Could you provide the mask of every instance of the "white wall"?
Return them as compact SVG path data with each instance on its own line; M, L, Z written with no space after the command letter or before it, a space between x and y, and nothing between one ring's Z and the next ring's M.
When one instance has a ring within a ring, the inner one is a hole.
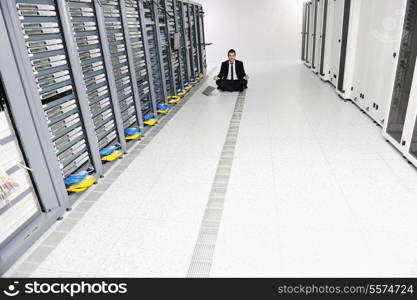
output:
M233 47L237 52L237 58L247 62L278 60L300 59L301 43L302 0L195 0L203 5L206 15L205 20L206 42L211 42L215 44L207 47L207 60L210 66L216 65L227 58L227 51Z

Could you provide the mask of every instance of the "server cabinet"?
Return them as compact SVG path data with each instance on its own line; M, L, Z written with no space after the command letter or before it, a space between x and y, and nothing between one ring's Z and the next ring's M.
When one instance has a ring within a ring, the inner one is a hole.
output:
M200 5L196 5L197 12L197 16L196 20L197 24L197 33L198 41L199 55L200 69L199 67L200 76L204 76L205 75L207 70L206 53L206 43L205 38L204 21L205 13L202 6Z
M305 1L303 4L302 20L301 39L301 61L306 61L306 39L307 31L306 33L307 27L306 29L307 19L306 21L307 15L307 4Z
M103 26L101 23L101 18L98 13L98 7L94 0L69 0L66 5L70 15L70 23L75 42L85 88L85 93L87 94L91 117L94 125L94 130L98 144L99 151L110 145L120 144L125 145L123 130L120 118L120 109L117 97L117 92L114 87L114 75L118 76L129 73L129 69L126 67L113 75L112 71L111 60Z
M311 19L312 11L312 2L307 2L306 5L306 17L307 15L306 24L306 44L305 57L306 55L305 65L310 68L311 68L312 45L312 40L311 36L312 32L312 17Z
M196 65L194 58L194 47L192 37L193 37L191 25L191 21L192 17L190 9L190 5L187 1L182 1L183 15L184 32L185 46L187 50L188 68L188 73L189 83L193 81L195 69L195 65Z
M361 9L361 0L345 0L343 18L341 49L339 71L337 83L337 93L344 99L352 99L352 90L355 73L355 64L358 54L357 49L358 41L359 25Z
M191 49L192 59L193 64L192 65L192 77L191 79L194 83L197 77L200 73L200 47L198 37L198 30L197 23L198 15L197 17L198 12L198 8L195 4L190 2L189 4L188 2L189 21L190 31Z
M331 49L329 69L328 71L329 75L329 79L332 84L337 88L339 77L339 69L341 65L343 32L345 0L334 0L332 14L333 12L332 25L332 33L330 41L331 45Z
M388 104L392 95L391 91L394 78L398 49L400 44L403 18L400 16L405 14L398 13L405 10L406 1L402 0L372 0L368 1L361 1L360 8L360 17L357 44L357 52L355 66L355 73L352 86L353 88L351 99L376 122L382 126L386 117Z
M155 91L153 87L153 82L150 65L148 45L145 41L146 35L144 10L141 2L134 0L125 0L126 12L126 20L128 24L129 40L133 57L133 67L136 79L135 87L138 91L143 118L154 117L156 114Z
M331 66L332 58L334 51L333 52L334 42L333 44L334 36L334 29L333 25L334 21L335 1L327 1L327 5L326 10L324 13L323 28L323 43L324 47L322 51L322 56L320 64L320 68L319 77L324 81L330 81L331 73Z
M183 81L183 87L187 86L190 82L191 76L190 53L189 43L188 36L188 29L186 21L186 9L183 1L176 0L176 12L178 23L178 27L180 35L180 54L182 63L181 65L181 69Z
M165 81L166 91L166 102L170 96L174 96L176 93L176 73L179 62L174 60L176 59L173 56L171 42L171 37L175 32L175 23L172 26L171 19L175 22L175 18L172 8L172 1L158 0L158 5L156 11L158 20L160 36L160 43L162 59L162 63ZM170 11L168 11L168 2L171 2Z
M415 131L417 100L415 92L416 86L417 31L417 0L408 0L405 12L400 49L398 57L397 69L393 86L392 97L387 115L387 121L384 127L384 137L405 155L413 158L415 153L415 144L416 140ZM415 163L414 159L411 160Z
M319 77L324 75L325 60L326 54L328 51L326 43L327 26L328 22L327 16L328 14L329 0L323 0L319 1L319 13L318 17L320 25L319 40L318 50L317 57L317 69Z
M310 13L310 26L311 30L309 38L309 43L311 46L311 50L309 53L309 61L310 61L313 72L315 72L316 68L315 61L316 63L316 41L317 33L317 8L318 2L317 0L313 0L310 5L311 6Z
M322 45L323 38L324 12L325 0L314 0L315 10L315 20L316 18L315 24L316 24L314 40L314 60L312 64L312 69L314 73L318 74L320 70Z
M145 25L144 29L146 30L145 41L147 45L149 53L149 58L151 70L151 75L153 79L153 84L155 100L155 104L165 104L167 101L167 94L165 72L163 66L163 57L161 45L163 42L161 38L159 19L157 16L157 7L154 1L150 0L151 1L145 0L143 3L144 21Z
M131 50L131 45L129 37L128 24L126 13L125 1L105 0L101 0L103 21L110 52L111 68L110 72L114 79L119 107L122 119L123 129L125 131L130 128L143 129L142 109L141 109L139 92L136 85L137 79L134 67L133 58L133 54Z
M171 67L170 71L171 75L171 85L168 89L168 100L172 96L176 96L177 93L183 91L183 83L181 67L182 61L180 53L180 35L179 30L177 13L176 6L176 0L166 0L162 1L164 5L166 25L167 29L167 41L168 47L167 51L168 55L167 59Z

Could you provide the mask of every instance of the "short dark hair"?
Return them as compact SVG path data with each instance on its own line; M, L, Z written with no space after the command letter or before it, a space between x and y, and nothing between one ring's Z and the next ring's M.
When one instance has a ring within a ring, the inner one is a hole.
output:
M228 55L232 53L235 54L236 54L236 51L234 49L230 49L228 52Z

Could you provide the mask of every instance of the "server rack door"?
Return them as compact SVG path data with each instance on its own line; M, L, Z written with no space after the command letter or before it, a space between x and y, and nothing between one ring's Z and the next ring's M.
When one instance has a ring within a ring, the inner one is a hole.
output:
M312 12L311 6L311 2L308 2L307 5L307 22L306 20L307 25L306 36L307 36L306 41L306 51L305 56L306 54L306 59L305 64L309 67L311 67L311 36L310 38L312 30L311 23L311 10Z
M153 82L150 70L149 52L147 48L147 43L145 43L145 35L146 31L144 27L144 18L142 6L135 0L125 0L126 12L126 17L128 25L129 36L133 57L136 82L136 87L139 93L140 103L143 117L149 114L156 114L156 105L154 101L155 98L153 86Z
M315 72L316 68L316 52L317 32L317 12L318 0L313 0L312 3L312 25L313 31L311 35L312 47L312 49L311 54L312 52L311 61L311 66L313 71Z
M372 31L370 18L371 16L371 10L373 9L371 1L361 1L360 7L359 28L357 40L357 53L355 61L355 69L352 84L353 89L351 92L351 98L360 108L366 111L369 111L368 95L367 90L371 80L375 80L369 75L370 69L370 58L372 61L372 57L370 49L370 39L369 37Z
M320 31L320 40L319 51L320 55L318 60L319 64L318 68L319 76L323 76L324 74L324 63L326 52L328 49L326 47L326 35L328 23L327 17L328 7L328 0L322 0L324 1L320 1L320 22L321 26Z
M322 42L323 19L324 5L324 0L322 1L316 0L316 26L315 43L314 68L314 72L317 73L320 71Z
M370 0L371 7L369 20L370 24L370 30L368 33L368 45L369 53L368 62L370 66L367 71L368 77L370 81L365 92L370 100L370 116L380 124L383 124L386 116L388 104L391 98L392 82L394 81L396 61L392 53L398 52L398 46L401 40L402 23L402 19L398 17L398 12L403 11L406 3L406 0Z
M344 8L345 0L334 0L334 14L333 25L332 46L332 50L330 66L330 82L335 86L337 86L338 80L339 71L341 54L342 44L342 36L343 20Z
M306 60L306 23L307 3L303 3L302 23L301 38L301 60L304 61Z
M129 40L127 30L125 31L122 14L124 1L106 0L101 0L104 22L109 49L112 68L111 69L114 75L115 84L119 108L121 114L123 130L130 128L141 128L141 110L138 91L134 84L136 80L135 68L131 68L129 59L133 59L128 54L128 48L127 44Z
M359 6L360 2L353 0L344 0L343 17L342 34L341 43L341 47L339 68L338 75L337 86L337 90L344 98L348 99L351 97L345 93L351 91L346 91L345 86L346 81L349 81L352 74L351 69L354 64L354 59L356 48L355 49L358 26L357 28L357 16L358 10L354 9Z
M405 147L409 147L406 140L403 137L408 107L410 100L410 93L413 82L416 64L417 50L417 0L408 0L404 21L401 45L398 60L398 64L395 79L393 92L389 110L388 119L385 130L388 136L392 141Z
M322 63L322 71L319 76L322 80L326 81L330 81L331 69L331 64L333 52L333 44L334 27L333 29L334 21L334 17L335 1L327 1L327 11L325 15L325 19L326 27L324 39L325 49L323 56Z
M358 49L361 13L361 8L362 1L358 0L345 1L345 7L342 45L341 56L340 60L341 60L339 71L339 77L337 91L340 96L345 99L352 99L353 92L352 90L355 73L356 62L359 58L360 54Z

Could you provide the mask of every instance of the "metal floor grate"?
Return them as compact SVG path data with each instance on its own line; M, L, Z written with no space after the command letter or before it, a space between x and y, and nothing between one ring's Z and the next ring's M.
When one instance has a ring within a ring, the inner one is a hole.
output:
M194 278L204 278L209 277L214 255L218 232L220 227L223 211L225 198L232 168L235 149L243 110L247 91L243 91L238 97L228 131L213 183L204 215L200 228L199 235L194 250L190 265L188 270L187 277Z

